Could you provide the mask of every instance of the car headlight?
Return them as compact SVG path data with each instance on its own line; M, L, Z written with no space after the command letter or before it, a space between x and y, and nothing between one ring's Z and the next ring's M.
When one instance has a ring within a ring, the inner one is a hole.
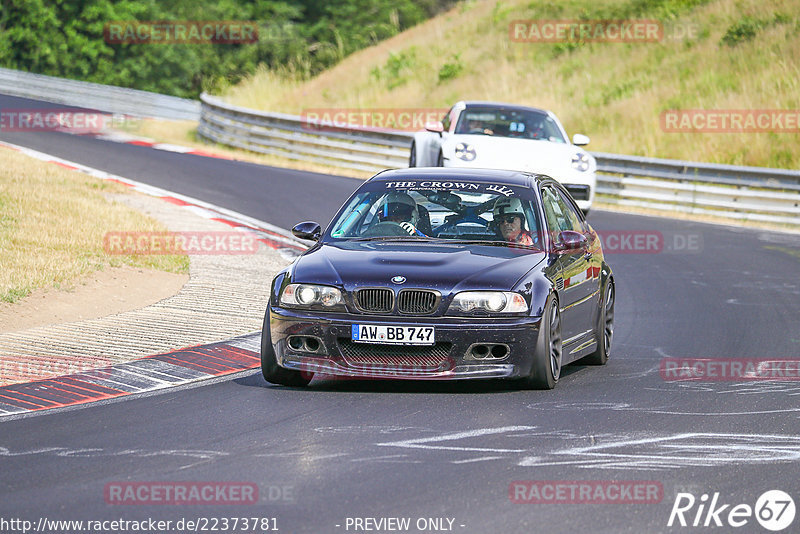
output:
M340 290L336 288L328 286L305 284L289 284L283 291L280 298L280 305L312 307L332 308L343 304L342 294Z
M523 296L520 294L512 292L494 291L467 291L456 294L447 312L460 313L468 313L474 311L482 311L492 313L519 313L528 311L528 306Z
M572 156L572 162L571 160L572 167L582 172L588 171L590 167L590 162L589 155L584 152L579 152Z
M465 161L471 161L475 160L476 156L476 152L474 148L467 143L463 142L459 142L455 148L455 156Z

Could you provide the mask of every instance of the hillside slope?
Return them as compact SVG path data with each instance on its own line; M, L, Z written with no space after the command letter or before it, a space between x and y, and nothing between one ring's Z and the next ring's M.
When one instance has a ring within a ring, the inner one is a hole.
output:
M259 109L298 113L310 108L444 108L461 99L501 100L551 109L559 116L570 134L580 132L591 136L590 150L744 165L800 168L799 131L796 124L792 132L730 133L668 132L661 128L660 117L665 110L705 109L722 110L800 110L800 0L595 0L589 5L583 0L559 0L558 4L539 0L466 0L455 8L378 45L354 54L310 81L295 81L265 69L228 91L227 97L238 104ZM610 19L654 19L663 22L665 37L658 42L533 43L512 41L509 31L511 21L521 20Z

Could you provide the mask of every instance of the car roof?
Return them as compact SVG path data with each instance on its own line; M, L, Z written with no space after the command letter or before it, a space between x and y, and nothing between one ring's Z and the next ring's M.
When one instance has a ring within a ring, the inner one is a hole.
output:
M550 177L521 171L488 169L428 167L415 167L414 168L387 170L379 173L368 180L369 182L410 180L467 181L493 184L494 183L530 187Z
M520 110L533 111L547 114L551 112L544 109L533 107L501 102L483 101L464 101L460 102L467 108L478 107L485 107Z

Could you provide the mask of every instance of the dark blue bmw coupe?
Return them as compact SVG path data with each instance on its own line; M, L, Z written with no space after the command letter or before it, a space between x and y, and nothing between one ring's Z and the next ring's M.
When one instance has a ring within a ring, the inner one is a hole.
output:
M306 222L294 226L293 235L317 242L274 279L264 321L261 352L262 375L268 382L290 386L306 386L315 374L402 379L515 379L522 387L552 389L558 381L563 365L581 359L590 364L606 364L612 340L615 293L612 271L604 259L599 238L564 187L547 176L510 171L471 169L416 168L381 172L363 184L350 197L324 232L318 223Z

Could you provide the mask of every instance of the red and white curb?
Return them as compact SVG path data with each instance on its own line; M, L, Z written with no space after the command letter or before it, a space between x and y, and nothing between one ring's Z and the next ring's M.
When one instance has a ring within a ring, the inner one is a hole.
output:
M286 230L268 223L210 203L116 175L28 148L1 141L0 146L15 150L39 160L52 163L68 169L78 171L100 179L116 182L130 187L138 192L152 196L185 208L204 218L223 223L236 229L255 233L259 241L274 249L284 257L291 260L307 249L308 245L299 240Z
M260 332L207 345L187 348L81 373L0 387L0 416L17 416L32 412L78 405L173 387L254 368L260 366ZM101 179L113 181L128 186L137 191L185 208L202 217L223 223L240 230L254 232L259 241L274 249L287 259L294 259L309 247L285 230L254 218L196 199L132 180L24 147L0 141L0 145L42 161L48 162Z
M255 333L212 344L186 348L115 365L75 374L0 387L0 417L22 415L26 413L73 406L169 388L251 369L260 366L260 333Z
M211 158L229 160L235 160L235 158L213 153L200 149L167 143L161 143L149 138L134 136L123 132L113 131L91 132L76 132L65 128L58 131L72 135L78 135L92 137L96 139L112 142L147 147L152 149Z

